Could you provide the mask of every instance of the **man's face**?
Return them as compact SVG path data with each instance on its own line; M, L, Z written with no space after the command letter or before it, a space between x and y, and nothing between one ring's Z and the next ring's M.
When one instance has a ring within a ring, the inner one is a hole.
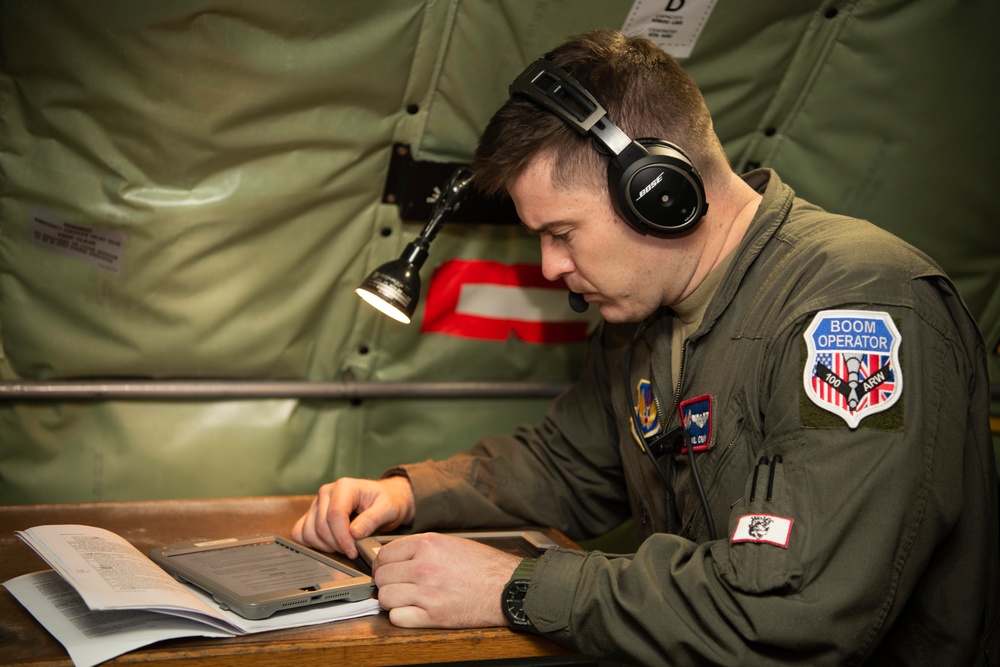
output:
M588 302L598 305L603 318L610 322L631 322L643 320L662 305L675 303L683 293L697 260L686 243L640 235L614 212L606 190L575 186L565 188L553 186L551 178L551 159L544 155L535 159L511 188L511 195L521 219L527 228L540 235L543 275L550 280L564 279L570 289L583 295Z

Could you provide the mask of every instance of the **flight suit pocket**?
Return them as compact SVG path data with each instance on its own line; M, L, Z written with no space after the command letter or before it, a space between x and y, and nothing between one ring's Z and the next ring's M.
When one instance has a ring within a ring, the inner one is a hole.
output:
M727 539L718 541L711 549L721 577L734 587L748 593L759 593L797 590L803 580L800 553L796 540L795 519L790 494L796 472L793 464L785 462L779 453L770 457L762 456L757 462L748 481L744 497L734 506L730 516Z

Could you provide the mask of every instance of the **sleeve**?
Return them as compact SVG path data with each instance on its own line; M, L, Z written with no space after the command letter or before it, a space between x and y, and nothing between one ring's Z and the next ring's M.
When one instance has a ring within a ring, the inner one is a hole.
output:
M700 665L705 664L860 664L873 655L911 601L941 618L921 618L913 627L928 629L925 637L907 637L908 650L918 652L934 642L954 642L951 664L972 664L987 598L995 595L996 513L987 511L996 481L987 455L988 430L983 434L985 404L970 402L970 390L981 367L975 356L983 350L962 340L942 307L920 314L907 307L888 308L903 334L901 368L905 391L897 406L901 418L850 429L844 423L805 428L799 390L803 385L802 333L810 319L802 315L776 342L762 368L763 451L769 461L748 478L741 497L731 506L726 538L700 544L669 534L654 534L629 558L551 550L539 560L526 599L526 613L537 630L586 653L638 664ZM786 544L736 540L740 519L751 514L787 519ZM970 572L990 572L980 584ZM935 583L921 583L930 572Z
M416 503L414 530L484 527L498 528L530 524L556 527L573 539L583 539L608 532L628 518L629 510L615 426L607 396L607 351L618 344L616 336L608 335L604 326L592 335L589 352L580 378L554 401L540 425L519 427L513 436L487 436L470 449L442 461L431 461L401 466L386 473L405 474L411 481Z

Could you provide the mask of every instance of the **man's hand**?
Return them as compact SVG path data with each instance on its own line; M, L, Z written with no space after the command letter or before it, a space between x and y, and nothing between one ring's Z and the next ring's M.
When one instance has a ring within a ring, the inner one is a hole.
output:
M430 533L424 533L396 539L382 546L373 564L373 576L377 586L380 605L389 612L390 621L395 625L405 627L462 628L503 626L508 625L500 604L502 590L522 558L473 541L452 536Z
M322 486L307 512L297 521L292 530L292 539L305 545L327 551L344 553L348 558L356 558L358 554L354 540L370 535L377 530L391 530L413 521L415 506L412 488L407 477L396 476L377 480L342 478Z

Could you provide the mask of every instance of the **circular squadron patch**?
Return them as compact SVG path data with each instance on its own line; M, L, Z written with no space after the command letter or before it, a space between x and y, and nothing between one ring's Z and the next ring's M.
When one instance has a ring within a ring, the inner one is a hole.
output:
M805 394L819 407L843 418L849 427L855 429L866 416L889 409L900 397L902 390L902 375L899 363L900 334L888 313L850 310L830 310L818 312L804 334L808 350L803 375Z

